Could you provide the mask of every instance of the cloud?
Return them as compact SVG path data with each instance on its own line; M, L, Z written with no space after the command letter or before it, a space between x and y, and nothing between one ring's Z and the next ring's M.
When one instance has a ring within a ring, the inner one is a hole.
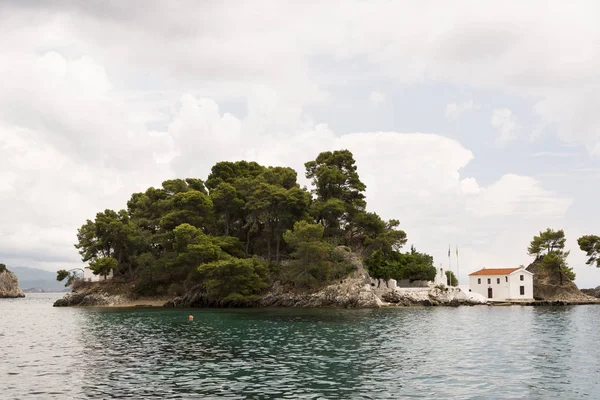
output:
M492 126L496 129L498 136L497 134L496 142L499 146L503 146L516 138L516 133L518 126L514 116L511 110L504 108L502 109L497 109L493 110L492 115L490 119Z
M58 1L4 3L0 22L0 118L0 221L0 257L12 264L52 260L43 265L50 270L79 263L73 244L77 227L103 208L123 208L129 195L168 178L187 176L206 177L212 164L221 160L253 159L265 164L294 166L304 184L303 163L324 150L348 148L354 152L362 179L366 182L369 207L387 218L399 218L411 242L444 263L448 241L460 243L464 271L484 265L510 266L524 262L523 246L551 220L563 225L573 198L524 174L506 174L508 165L499 165L493 178L478 170L475 177L464 174L481 149L476 131L460 132L461 142L443 136L443 124L394 120L396 125L335 132L336 118L347 118L350 126L369 111L359 108L341 117L330 112L334 103L343 101L331 87L340 86L344 97L367 92L372 106L380 105L407 89L434 102L443 90L478 93L514 98L563 143L585 145L592 154L600 154L600 116L597 112L600 92L597 16L600 6L595 1L566 5L562 2L504 2L499 6L459 0L451 7L434 7L435 2L401 3L348 1L333 9L328 3L259 1L250 3L181 1L174 5L152 0L140 7L134 3ZM494 111L490 119L500 145L514 139L520 130L510 103ZM453 120L477 108L476 99L446 104L445 117Z
M369 100L371 104L373 107L377 107L382 104L386 102L386 98L385 94L377 90L372 90L369 96Z
M541 152L537 152L532 154L531 156L534 157L560 157L558 158L567 157L573 157L578 156L578 154L573 152L553 152L543 151Z
M446 105L445 112L445 117L448 119L457 119L464 113L471 110L481 108L472 101L474 100L470 100L462 103L450 103Z

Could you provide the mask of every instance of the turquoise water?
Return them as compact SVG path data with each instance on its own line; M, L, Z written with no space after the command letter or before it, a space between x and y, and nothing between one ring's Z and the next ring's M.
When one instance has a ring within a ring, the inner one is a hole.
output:
M56 294L30 294L26 299L0 300L0 399L98 399L121 398L165 399L227 398L386 399L410 398L443 399L560 399L600 398L600 334L598 328L600 306L578 306L549 308L512 307L407 308L378 310L314 310L292 309L248 310L190 310L52 308ZM196 317L192 323L186 319L190 312Z

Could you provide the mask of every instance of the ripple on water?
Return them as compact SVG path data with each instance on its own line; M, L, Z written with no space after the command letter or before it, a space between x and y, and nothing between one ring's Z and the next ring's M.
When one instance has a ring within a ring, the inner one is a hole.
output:
M599 317L600 307L586 306L555 308L510 307L414 308L375 310L194 310L194 322L187 321L188 311L155 309L103 310L98 309L52 308L53 294L0 302L0 390L3 398L81 399L133 398L156 399L224 398L283 398L287 399L346 398L383 399L412 398L495 399L532 398L593 398L600 388L597 376L600 368L597 346L599 334L593 322Z

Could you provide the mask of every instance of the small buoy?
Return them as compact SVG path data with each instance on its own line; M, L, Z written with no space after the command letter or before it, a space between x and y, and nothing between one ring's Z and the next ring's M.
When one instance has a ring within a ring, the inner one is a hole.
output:
M189 315L188 319L189 321L193 321L194 318L193 315Z

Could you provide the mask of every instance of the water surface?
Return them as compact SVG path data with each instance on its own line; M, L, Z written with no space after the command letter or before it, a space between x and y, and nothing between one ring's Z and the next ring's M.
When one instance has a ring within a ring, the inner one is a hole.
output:
M0 399L99 399L122 398L167 399L227 398L386 399L409 398L464 399L592 399L600 397L599 306L543 307L508 307L410 308L371 310L308 310L304 309L206 310L52 308L52 303L60 294L29 294L26 299L0 299ZM196 317L192 323L186 319L190 312Z

